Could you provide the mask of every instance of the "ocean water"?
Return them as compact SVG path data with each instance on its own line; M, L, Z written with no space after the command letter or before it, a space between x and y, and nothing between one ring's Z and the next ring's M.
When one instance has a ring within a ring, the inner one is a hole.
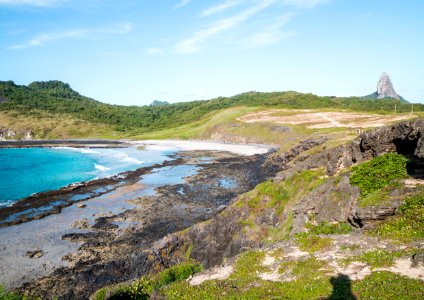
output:
M169 155L176 151L169 151L139 150L135 147L114 149L83 149L62 147L64 148L46 148L0 149L0 207L11 205L16 201L37 192L59 189L72 183L107 177L125 171L132 170L162 162L167 159Z

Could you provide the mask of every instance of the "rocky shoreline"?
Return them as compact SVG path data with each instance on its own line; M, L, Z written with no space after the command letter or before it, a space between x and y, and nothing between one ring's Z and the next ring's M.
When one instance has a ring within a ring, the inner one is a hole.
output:
M181 157L174 160L164 161L163 163L137 169L133 171L128 171L120 173L111 177L92 180L78 183L74 183L60 189L56 190L37 193L18 201L11 206L0 208L0 228L6 226L14 225L29 221L43 218L52 214L56 214L60 213L62 209L69 206L82 201L86 201L115 190L121 186L133 184L141 178L141 176L151 173L153 169L169 166L176 166L185 162Z
M75 207L77 201L83 201L88 204L99 196L95 191L105 195L113 190L139 188L140 178L151 173L153 169L191 165L199 168L196 174L185 178L185 183L156 187L154 195L135 198L130 201L133 207L118 214L95 215L94 222L82 219L74 223L74 230L62 235L62 240L76 243L79 249L64 256L65 265L60 264L45 270L44 274L41 268L31 276L26 276L17 284L5 284L9 287L16 287L24 283L20 289L25 290L30 286L33 292L48 298L53 295L63 298L85 298L96 289L104 285L134 278L148 271L152 266L141 266L145 260L143 251L149 249L154 242L170 233L182 230L198 222L206 220L223 210L232 198L251 189L259 183L269 178L269 174L261 167L270 153L250 156L242 156L228 152L210 151L184 151L177 154L173 159L162 164L123 173L111 178L97 180L51 192L34 195L14 207L2 211L3 220L9 214L27 208L29 203L45 203L48 198L51 203L65 195L70 199L78 195L91 195L90 199L64 202L59 206L36 217L36 222L42 222L47 215ZM49 255L50 248L44 249L41 244L37 249L28 249L28 254L36 253L26 260L36 261L42 259L43 254ZM55 280L55 288L46 287L45 284L51 284L49 276L58 276L64 280L63 285ZM12 222L4 222L3 226L29 221L34 218L23 216ZM69 280L75 282L69 286ZM206 156L208 161L203 161ZM43 279L43 275L49 275Z

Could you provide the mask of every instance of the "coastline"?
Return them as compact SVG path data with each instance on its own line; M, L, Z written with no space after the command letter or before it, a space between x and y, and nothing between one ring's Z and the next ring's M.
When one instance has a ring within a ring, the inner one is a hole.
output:
M43 284L42 276L62 271L63 277L72 276L77 269L84 274L98 268L98 264L125 263L127 256L146 248L152 243L167 234L184 229L200 221L207 220L224 208L233 197L250 189L267 178L266 174L261 174L260 167L268 154L258 154L251 156L212 150L208 151L179 151L171 161L129 172L126 176L114 176L117 184L110 190L90 198L73 202L48 215L43 216L35 220L12 226L0 228L4 238L0 258L13 266L14 272L0 271L0 279L9 289L21 286L24 290L28 284ZM157 170L165 169L175 170L188 164L196 168L195 174L189 174L183 169L179 172L188 176L181 184L163 184L153 187L154 192L141 195L136 192L144 189L142 178L157 176ZM82 185L67 192L81 192L86 188L111 186L111 178L99 180L88 187ZM127 278L128 274L117 274L108 279L114 282ZM68 222L66 230L56 228L62 222ZM29 258L27 253L40 253L41 257ZM19 238L23 243L18 252L12 244L20 244ZM125 243L124 249L114 247L121 243ZM82 208L78 208L77 202L85 204ZM82 276L84 286L89 282ZM37 236L46 236L38 242ZM30 246L33 239L36 248ZM90 216L81 219L83 214ZM44 233L37 235L37 230ZM94 251L96 259L92 260Z
M81 182L72 183L66 186L56 190L43 191L18 200L10 206L0 207L0 228L44 218L52 214L59 214L63 208L70 206L76 203L94 198L113 191L122 186L129 185L139 180L144 175L151 173L152 170L164 167L182 165L187 162L179 155L184 152L197 151L228 152L234 155L248 156L258 154L265 154L272 151L272 147L267 145L245 144L231 144L220 142L216 142L197 140L184 141L178 140L147 140L143 141L101 140L37 140L35 141L0 141L0 148L64 147L79 148L115 148L142 147L151 150L163 151L164 150L175 150L174 154L169 156L170 160L166 160L160 163L138 168L132 171L124 171L109 177L102 178Z

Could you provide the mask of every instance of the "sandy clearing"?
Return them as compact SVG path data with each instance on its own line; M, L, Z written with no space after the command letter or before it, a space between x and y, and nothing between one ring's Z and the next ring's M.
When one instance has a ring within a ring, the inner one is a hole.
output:
M343 267L338 264L337 261L333 261L328 264L333 268L333 272L327 273L328 275L337 276L338 274L342 274L347 276L352 280L361 280L368 276L372 273L370 266L364 263L360 262L353 262L347 266L343 266Z
M270 266L274 264L275 260L275 258L271 256L267 253L265 256L265 257L262 263L265 266Z
M406 276L410 278L417 279L424 281L424 267L421 263L418 267L414 267L413 268L412 263L410 258L403 258L396 260L393 266L389 268L381 268L376 270L388 271L399 274L400 275Z
M291 110L283 109L279 110L275 109L273 110L261 111L247 114L237 119L238 120L246 123L263 122L270 122L279 124L304 125L310 128L331 128L338 127L357 128L378 127L383 126L389 123L417 117L416 115L397 115L399 116L389 115L367 114L347 112L320 112L309 110ZM290 113L290 115L280 115L285 113Z
M207 270L203 272L197 274L187 280L188 281L190 285L198 285L208 280L224 280L226 279L233 273L234 269L232 266L225 266L221 267L216 267L210 270Z
M252 144L233 144L223 143L204 141L190 140L186 141L180 140L145 140L143 141L130 141L129 143L134 145L143 146L150 150L160 150L177 149L183 151L205 150L218 151L226 151L238 154L245 155L249 155L262 154L266 153L272 149L272 147L266 145Z

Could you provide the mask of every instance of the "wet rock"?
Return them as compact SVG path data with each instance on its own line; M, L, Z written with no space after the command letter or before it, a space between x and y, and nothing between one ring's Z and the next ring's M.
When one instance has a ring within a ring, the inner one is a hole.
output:
M26 256L27 256L32 259L34 258L35 259L42 257L44 254L42 250L38 249L37 250L29 251L27 251Z
M83 219L81 220L75 221L73 225L74 228L82 229L86 229L89 228L89 223L87 219Z
M106 217L101 217L97 219L96 218L96 222L92 227L93 229L102 230L110 230L114 229L119 228L119 226L115 224L110 223Z

